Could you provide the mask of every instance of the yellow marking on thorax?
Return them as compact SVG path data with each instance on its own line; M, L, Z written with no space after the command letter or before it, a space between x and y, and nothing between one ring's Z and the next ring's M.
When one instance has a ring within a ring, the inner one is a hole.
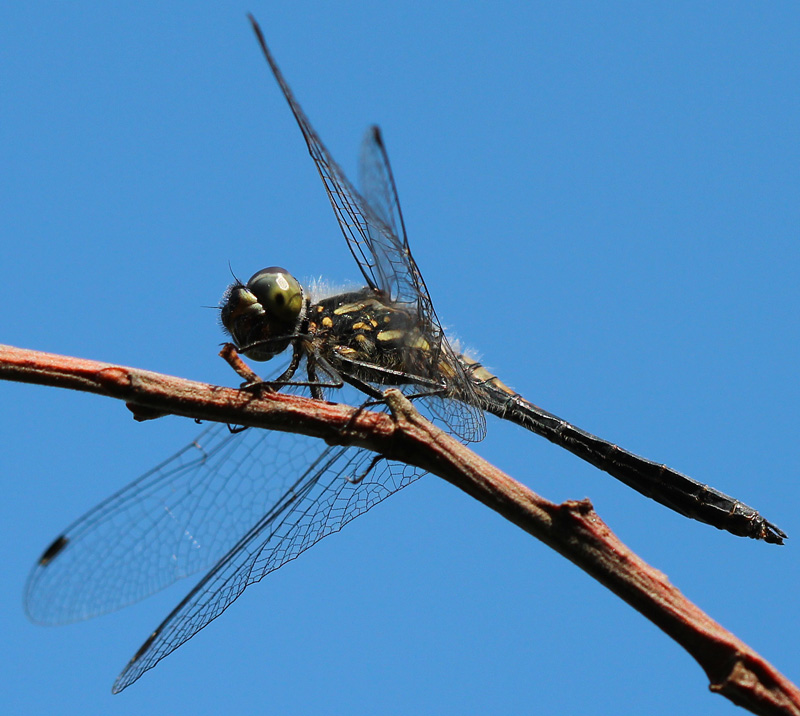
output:
M356 312L363 310L367 305L375 303L373 299L369 301L364 301L355 303L345 304L334 309L334 315L341 315L349 313Z
M395 341L400 339L404 335L403 331L398 330L384 330L377 333L377 339L381 341Z

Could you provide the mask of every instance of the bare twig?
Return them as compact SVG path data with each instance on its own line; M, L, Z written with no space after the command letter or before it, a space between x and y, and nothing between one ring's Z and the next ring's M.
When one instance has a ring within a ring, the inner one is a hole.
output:
M261 394L205 384L127 367L9 347L0 345L0 378L82 390L124 400L140 420L169 413L205 420L301 433L335 443L346 443L368 448L388 458L413 464L442 477L562 554L644 615L689 652L706 672L712 690L756 714L800 714L800 690L769 663L683 596L662 573L646 564L616 537L594 511L589 501L568 501L560 505L545 500L494 467L422 418L399 391L386 391L392 416L280 393Z

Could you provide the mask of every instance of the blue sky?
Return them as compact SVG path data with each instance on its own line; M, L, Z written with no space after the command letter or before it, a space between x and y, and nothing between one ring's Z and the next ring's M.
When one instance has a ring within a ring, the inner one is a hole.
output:
M549 499L588 498L615 532L686 594L790 677L800 677L798 598L800 521L797 459L800 128L800 11L794 3L670 3L656 9L635 3L376 3L373 2L138 3L127 8L98 3L13 4L0 10L0 154L4 178L0 188L2 342L130 365L232 386L238 381L215 353L222 338L212 311L229 280L228 264L245 277L266 265L284 265L299 277L359 280L299 133L244 19L252 11L305 110L333 154L352 176L361 134L370 122L382 125L414 252L444 324L512 385L543 407L641 454L667 463L756 507L791 535L785 548L744 541L675 515L537 437L493 420L479 452ZM121 404L87 395L24 385L0 384L0 456L4 638L0 712L69 714L434 713L732 713L733 705L708 693L701 669L657 629L563 559L435 477L425 477L247 592L226 614L120 696L110 696L110 684L138 646L190 587L192 579L131 608L71 627L43 628L27 622L20 600L28 569L54 535L81 513L192 439L198 426L174 417L137 425Z

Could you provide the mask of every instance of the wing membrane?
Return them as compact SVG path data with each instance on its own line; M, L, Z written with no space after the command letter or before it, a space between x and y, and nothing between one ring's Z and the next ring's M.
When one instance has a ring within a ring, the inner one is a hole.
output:
M308 446L315 447L315 441L295 435L251 429L234 435L223 425L215 424L205 429L192 443L82 516L61 534L34 569L28 581L25 598L27 612L33 621L49 624L69 623L113 611L143 598L217 562L254 523L278 503L297 474L308 468Z
M348 522L419 477L422 471L404 464L379 461L362 449L334 446L325 449L313 464L291 485L279 502L256 523L186 597L146 641L116 681L114 691L121 691L221 614L247 587L296 557L323 537L339 530Z

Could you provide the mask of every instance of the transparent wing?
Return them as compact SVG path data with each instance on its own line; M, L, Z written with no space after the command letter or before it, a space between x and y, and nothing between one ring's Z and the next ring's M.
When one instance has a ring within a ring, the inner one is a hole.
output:
M80 517L59 535L44 552L28 577L25 595L26 612L33 621L44 624L64 624L82 620L123 608L199 571L211 567L264 515L273 509L299 475L305 472L321 449L319 441L301 435L253 429L232 434L226 425L214 423L205 428L191 443ZM309 395L307 386L283 386L286 392ZM337 390L336 399L348 401L350 389ZM305 361L298 369L299 378L307 377ZM276 376L283 368L276 365L272 371Z
M251 429L233 435L225 425L215 424L205 429L192 443L82 516L62 533L44 553L28 579L25 598L29 618L39 623L56 624L73 622L112 611L139 600L217 562L256 521L276 505L296 476L308 467L307 447L315 444L300 436Z
M362 201L380 221L379 225L367 223L366 249L372 260L372 270L377 278L378 286L396 301L413 305L425 322L431 324L437 339L441 339L441 330L423 279L409 248L395 183L380 130L377 126L372 126L366 132L361 148L359 168L360 182L363 195Z
M438 346L437 367L447 375L450 389L446 398L433 396L423 399L434 422L443 423L457 436L468 441L482 440L486 431L485 419L473 384L446 338L437 317L423 279L410 251L392 170L379 127L373 126L367 130L362 143L359 166L361 187L367 203L384 224L392 229L390 235L381 234L368 225L371 253L375 258L376 268L389 284L393 277L401 294L406 291L409 303L413 302L412 295L416 294L417 312L422 318L422 325L427 325L426 336L435 335L434 344Z
M348 522L420 476L421 470L403 464L387 462L362 449L333 446L325 449L303 473L298 475L283 495L244 535L198 584L146 641L115 682L113 691L120 692L218 616L250 585L306 550L323 537L338 530Z
M448 396L457 400L430 399L430 411L455 434L465 440L481 440L485 434L485 420L472 384L447 342L421 275L409 249L393 176L381 135L377 127L370 128L362 146L360 169L366 199L359 194L334 160L315 131L296 99L267 46L262 33L254 19L249 17L265 57L292 111L321 177L343 235L369 286L385 293L394 301L413 306L429 344L432 365L439 374L428 376L437 379L445 375L451 388Z
M377 216L361 197L332 157L315 131L295 97L267 46L262 33L254 19L249 17L265 57L285 97L298 124L322 179L337 220L348 244L369 286L385 292L394 300L403 300L397 284L387 280L387 273L370 250L370 227L376 234L384 236L388 243L399 243L390 226ZM409 291L405 297L416 302L416 291Z
M375 270L382 282L382 288L396 300L417 305L419 314L427 319L435 319L435 314L423 279L410 251L396 187L385 147L379 127L371 126L367 131L362 142L359 165L360 183L364 199L371 210L380 220L381 227L368 226L368 250L374 260ZM381 231L382 227L388 227L389 231Z

